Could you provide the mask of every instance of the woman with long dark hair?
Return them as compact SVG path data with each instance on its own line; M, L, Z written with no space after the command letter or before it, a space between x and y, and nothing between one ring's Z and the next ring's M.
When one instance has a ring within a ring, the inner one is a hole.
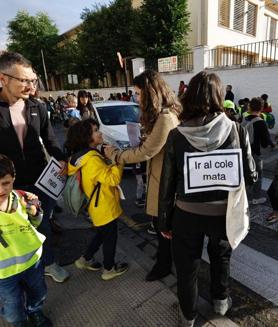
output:
M184 326L193 326L197 313L198 288L197 281L205 235L209 238L207 249L210 261L211 285L210 289L215 312L224 316L233 303L229 295L229 279L230 259L232 251L246 235L249 227L248 212L248 204L245 187L245 182L251 184L255 181L257 176L250 148L249 140L245 130L238 124L230 120L223 111L224 96L222 83L216 74L204 72L199 72L190 82L187 91L181 99L183 111L179 117L181 121L181 125L171 131L167 140L160 185L158 226L164 238L172 238L173 257L177 273L177 280L178 298L185 320Z
M124 150L120 150L110 146L105 149L106 156L116 162L121 164L142 162L147 160L147 188L146 213L153 217L153 221L155 230L157 225L158 207L158 195L165 143L170 130L176 127L179 123L178 116L181 111L181 106L174 93L171 89L157 72L151 70L147 70L135 77L133 82L136 96L141 110L141 124L147 137L142 144L137 147ZM163 238L160 233L157 233L158 237L158 247L156 263L146 277L146 281L152 281L160 279L168 275L171 271L172 261L170 241Z

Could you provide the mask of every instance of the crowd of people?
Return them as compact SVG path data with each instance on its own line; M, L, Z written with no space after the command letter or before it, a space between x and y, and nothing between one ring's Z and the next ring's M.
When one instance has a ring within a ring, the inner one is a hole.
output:
M217 314L225 315L232 305L229 289L230 260L232 253L248 232L249 224L248 198L254 204L262 203L265 199L260 196L262 168L260 153L260 146L272 145L266 123L260 114L264 110L266 101L259 98L253 98L243 112L241 124L237 123L225 108L224 100L233 102L231 87L228 91L229 99L225 100L222 83L215 73L201 72L194 76L188 85L181 86L178 98L157 71L147 70L134 78L135 100L132 93L123 96L128 101L137 101L141 110L140 122L145 133L138 146L121 150L110 145L104 145L98 123L91 115L91 99L86 91L79 91L77 97L73 93L52 102L66 107L67 115L74 120L68 127L64 152L60 148L52 129L46 106L35 95L38 80L30 62L19 53L5 52L0 55L0 79L2 87L0 96L0 312L6 321L17 327L27 327L31 321L32 326L43 327L53 326L50 318L45 316L42 309L46 296L45 274L57 282L64 282L70 277L68 271L55 262L50 224L51 215L56 202L36 187L35 183L47 164L44 149L61 163L61 174L71 176L80 171L82 178L82 188L89 201L86 208L94 227L95 232L85 252L75 263L76 268L94 271L102 269L101 278L107 281L122 275L128 270L128 264L115 262L117 243L117 220L122 213L119 188L125 164L147 162L146 213L151 216L158 240L156 262L145 277L147 282L158 280L170 274L174 262L176 268L178 297L183 316L183 326L194 326L197 314L198 290L197 281L205 235L209 238L208 248L211 270L211 296L214 310ZM206 174L204 179L198 179L202 171L211 169L212 162L216 165L224 165L229 170L234 164L237 168L226 175L210 170L212 175ZM102 245L103 263L97 262L94 256ZM273 213L269 222L274 222L276 217ZM223 158L222 163L212 158Z

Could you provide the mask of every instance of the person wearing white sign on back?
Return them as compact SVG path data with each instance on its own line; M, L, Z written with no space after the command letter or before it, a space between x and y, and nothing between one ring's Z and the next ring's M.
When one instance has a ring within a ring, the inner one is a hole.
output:
M158 227L164 237L172 239L174 261L176 266L177 276L178 299L185 319L184 326L193 326L197 313L198 287L196 282L201 260L204 239L205 235L209 238L208 247L208 252L210 260L211 284L210 289L215 312L223 316L230 308L232 303L229 293L229 273L230 259L232 251L247 234L249 225L248 214L248 204L245 188L245 182L251 184L256 180L257 176L248 138L245 130L239 125L228 118L223 111L223 87L218 75L201 72L193 77L182 100L183 111L180 116L181 125L170 132L166 144L161 177L159 195L159 208Z

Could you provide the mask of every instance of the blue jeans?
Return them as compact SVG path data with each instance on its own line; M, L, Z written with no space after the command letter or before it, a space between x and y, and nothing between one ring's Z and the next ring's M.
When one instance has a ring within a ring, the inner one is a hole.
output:
M40 200L43 211L43 218L38 230L40 232L46 237L46 239L43 244L43 251L42 260L44 265L46 266L50 265L54 263L54 254L52 242L52 232L49 220L53 212L54 206L55 208L56 201L43 192L33 185L26 186L20 186L16 189L22 190L33 193L38 196L39 200Z
M5 318L7 322L14 323L26 320L28 314L41 310L44 301L46 297L47 290L44 278L44 273L43 266L39 260L35 265L23 272L4 279L0 279L0 314Z

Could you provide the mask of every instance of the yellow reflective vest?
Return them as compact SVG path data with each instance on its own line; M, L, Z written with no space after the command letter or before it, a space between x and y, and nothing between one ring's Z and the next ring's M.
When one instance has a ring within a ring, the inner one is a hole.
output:
M4 212L0 212L0 280L20 273L26 270L32 266L40 259L42 252L42 244L46 238L36 230L30 222L25 208L21 204L17 194L13 193L17 198L18 202L17 211L9 213Z

